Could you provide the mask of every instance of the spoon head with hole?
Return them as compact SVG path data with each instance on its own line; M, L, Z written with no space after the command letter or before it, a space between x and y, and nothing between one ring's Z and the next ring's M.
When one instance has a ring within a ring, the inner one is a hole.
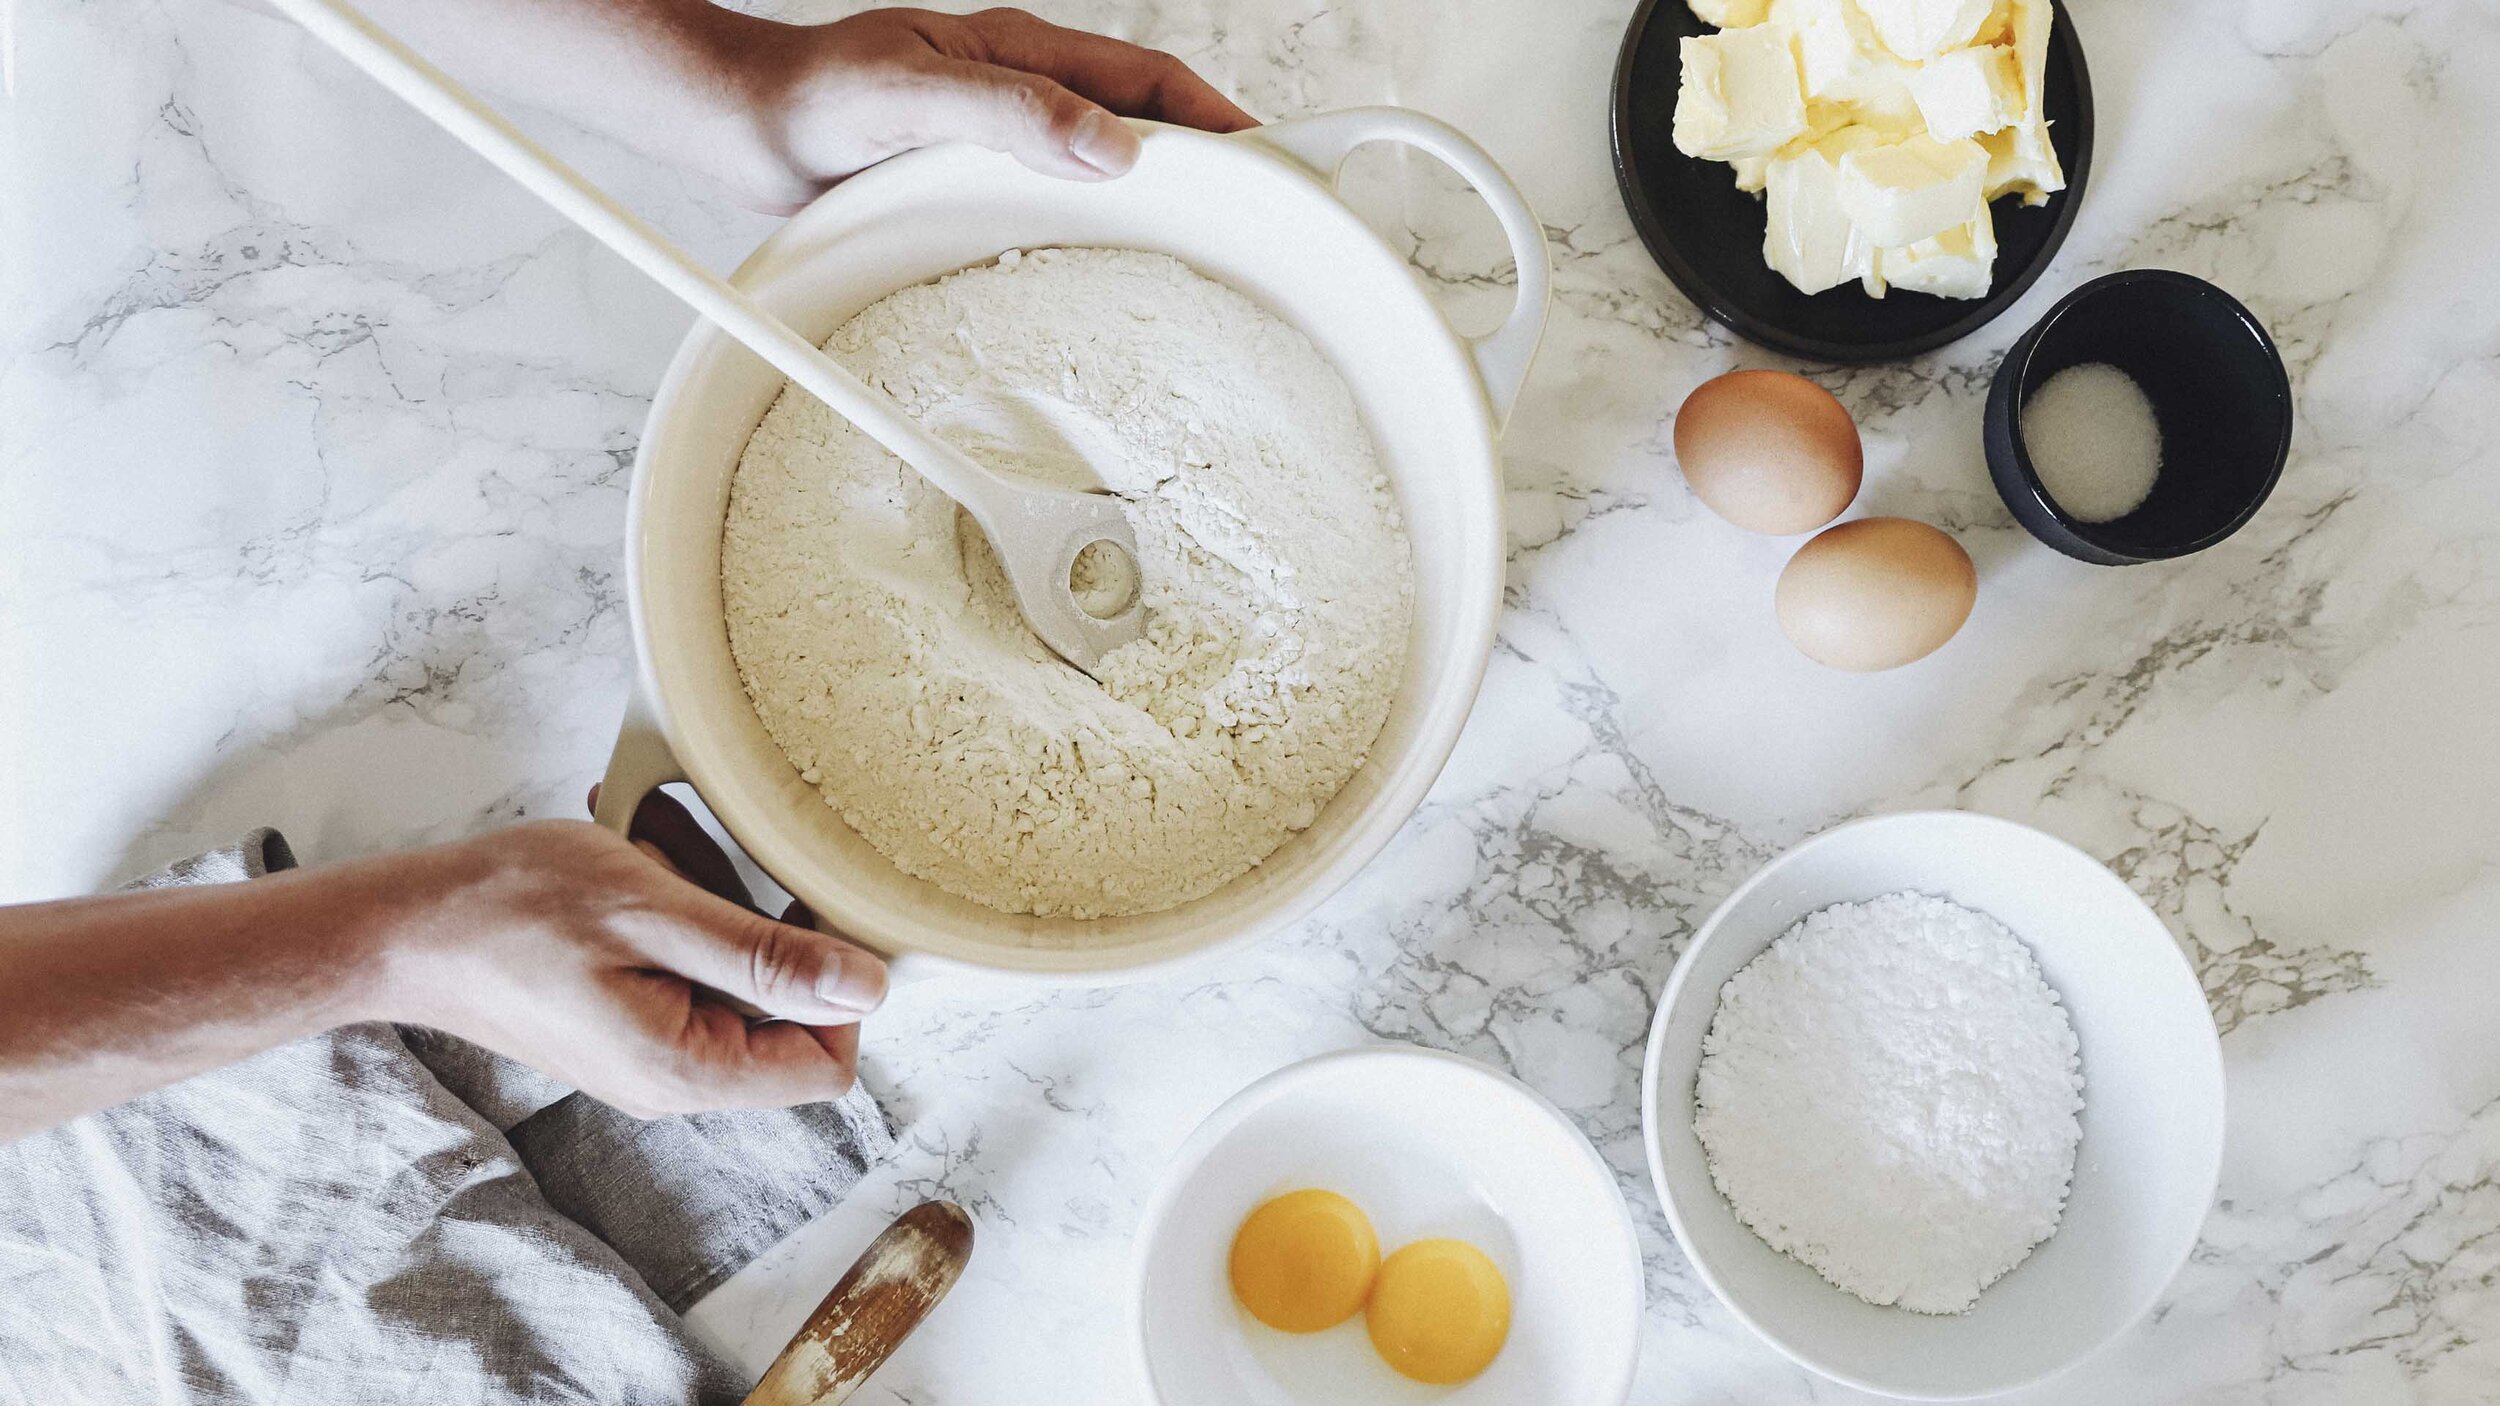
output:
M1107 653L1144 636L1145 618L1135 536L1120 499L1107 494L1020 485L979 522L996 550L1024 617L1038 639L1070 664L1092 676Z

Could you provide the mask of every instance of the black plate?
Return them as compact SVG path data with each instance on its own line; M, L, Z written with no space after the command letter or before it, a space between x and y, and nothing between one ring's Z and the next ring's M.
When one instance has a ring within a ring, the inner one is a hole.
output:
M1761 198L1736 190L1729 164L1687 157L1673 146L1670 127L1680 79L1679 39L1716 31L1693 14L1684 0L1642 0L1628 28L1614 78L1612 136L1618 182L1630 217L1662 270L1704 313L1750 341L1802 358L1859 364L1904 359L1964 337L1999 315L2039 277L2068 233L2086 185L2093 138L2092 96L2084 56L2066 5L2057 5L2045 75L2045 106L2052 142L2069 184L2044 205L2030 208L2011 195L1993 205L1999 250L1991 292L1984 300L1964 301L1896 289L1883 299L1871 298L1854 282L1813 295L1802 294L1763 261L1765 215Z

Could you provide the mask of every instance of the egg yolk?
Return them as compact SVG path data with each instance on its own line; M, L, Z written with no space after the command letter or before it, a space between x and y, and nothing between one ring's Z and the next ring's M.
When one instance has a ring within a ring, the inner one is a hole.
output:
M1242 1222L1230 1250L1229 1275L1232 1290L1243 1308L1263 1324L1287 1333L1317 1332L1345 1321L1361 1309L1382 1262L1376 1235L1364 1212L1345 1197L1325 1190L1307 1189L1287 1193L1261 1204Z
M1367 1308L1367 1327L1373 1347L1392 1368L1413 1380L1439 1385L1463 1382L1484 1370L1504 1346L1510 1322L1510 1294L1501 1273L1485 1253L1462 1241L1429 1238L1401 1247L1380 1265Z

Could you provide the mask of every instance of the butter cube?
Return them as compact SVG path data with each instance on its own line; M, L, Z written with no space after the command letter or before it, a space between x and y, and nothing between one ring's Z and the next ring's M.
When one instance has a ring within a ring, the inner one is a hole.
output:
M1991 10L1975 38L1975 42L1982 45L2006 45L2014 43L2014 11L2018 0L1995 0Z
M1814 145L1836 165L1849 153L1890 145L1902 140L1908 134L1885 127L1864 123L1845 125L1817 139ZM1880 299L1885 295L1886 285L1880 266L1880 260L1870 253L1865 259L1861 282L1868 296ZM1861 230L1859 238L1872 250L1874 241L1865 239Z
M2048 0L2010 0L2011 39L2016 51L2022 86L2023 109L2027 118L2044 121L2044 78L2053 17Z
M1887 248L1914 243L1968 221L1972 209L1983 201L1989 154L1970 138L1944 144L1921 133L1894 143L1850 151L1839 159L1841 208L1877 247Z
M1797 53L1804 88L1810 102L1848 108L1858 120L1873 120L1911 130L1919 121L1916 104L1907 81L1917 68L1884 51L1875 40L1854 0L1772 0L1766 23L1787 30Z
M2028 205L2044 204L2051 193L2066 188L2061 166L2050 141L2044 107L2044 87L2047 50L2053 18L2047 0L2010 0L2014 43L2022 88L2022 115L2009 127L1981 138L1990 158L1985 192L1992 200L2005 193L2019 193Z
M2046 130L2047 123L2026 120L1977 139L1988 158L1983 191L1989 201L2010 193L2019 194L2026 205L2043 205L2052 193L2066 188L2061 167Z
M1725 161L1744 156L1766 156L1806 130L1805 106L1796 59L1784 33L1770 26L1754 26L1681 40L1682 77L1673 123L1673 144L1687 156Z
M1694 14L1705 22L1723 29L1749 27L1763 22L1770 0L1689 0L1689 7Z
M1994 0L1855 0L1879 42L1896 56L1917 63L1971 43L1989 17Z
M1864 46L1872 41L1863 31L1863 21L1853 8L1852 0L1772 0L1765 21L1788 31L1798 54L1805 93L1811 98L1826 94L1864 60Z
M1787 150L1769 162L1766 183L1766 234L1763 254L1767 264L1804 293L1813 294L1874 273L1875 247L1859 232L1839 204L1840 171L1834 156L1814 144Z
M1924 63L1908 78L1908 85L1930 136L1943 143L1997 131L2021 119L2024 114L2023 88L2015 52L2010 48L1976 47L1952 51Z
M1931 238L1905 246L1880 250L1877 257L1880 272L1889 285L1941 297L1961 299L1983 299L1990 290L1997 247L1990 210L1983 204L1976 209L1971 220Z
M1906 135L1923 124L1910 81L1919 68L1879 50L1864 50L1859 63L1829 87L1822 99L1847 105L1858 121Z

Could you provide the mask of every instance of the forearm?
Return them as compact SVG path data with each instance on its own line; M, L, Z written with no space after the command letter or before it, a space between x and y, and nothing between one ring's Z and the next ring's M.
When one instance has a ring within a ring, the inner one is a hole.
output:
M449 844L242 882L0 909L0 1142L341 1024L378 1019L432 1026L468 1038L638 1113L784 1104L837 1096L850 1086L859 1019L883 999L884 969L874 956L828 935L771 920L745 904L733 870L681 806L654 796L638 812L633 843L587 822L540 821ZM723 886L712 892L680 876L680 858ZM781 1019L753 1024L715 992Z
M281 874L247 882L104 896L0 909L0 988L10 999L0 1016L0 1142L320 1030L381 1013L391 891L384 861Z
M1056 26L1010 8L957 16L906 7L871 8L834 23L798 26L741 14L706 0L352 0L361 9L462 83L505 105L525 104L560 113L678 167L716 179L734 199L759 209L788 214L858 170L915 147L959 139L990 146L1045 174L1080 180L1108 179L1128 170L1140 149L1122 114L1229 132L1253 125L1252 118L1167 54Z
M458 80L500 104L544 109L635 146L662 160L693 169L760 166L773 160L761 115L775 86L788 82L789 42L800 28L752 17L703 0L353 0L359 9Z

